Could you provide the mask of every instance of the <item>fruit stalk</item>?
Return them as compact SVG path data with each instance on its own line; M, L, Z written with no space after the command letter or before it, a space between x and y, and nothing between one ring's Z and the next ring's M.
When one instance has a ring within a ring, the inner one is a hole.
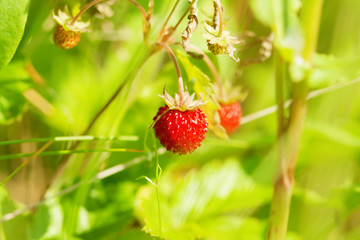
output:
M306 101L308 90L307 82L309 76L305 76L300 82L293 82L292 87L292 92L291 96L293 100L290 111L289 121L285 129L283 119L283 104L280 106L283 97L281 96L283 83L282 81L277 81L277 85L278 110L279 108L278 117L279 128L278 131L278 171L279 173L275 181L274 190L274 194L271 205L268 234L267 237L268 240L285 240L287 229L291 203L292 190L294 183L294 173L298 156L301 137L305 120L307 108ZM302 56L305 62L311 63L314 53L316 49L318 32L321 18L321 13L323 0L314 1L308 0L303 2L303 8L301 18L302 27L304 32L305 40L305 44ZM277 78L282 79L284 75L277 74ZM281 68L276 70L282 72Z
M204 53L203 55L203 59L205 63L206 63L214 77L219 90L219 98L222 99L223 99L223 95L224 95L222 82L221 82L219 74L214 65L208 56Z
M220 79L220 77L218 72L215 66L209 57L199 48L195 46L193 46L193 50L198 54L202 56L202 58L208 67L212 74L215 79L217 85L219 90L219 98L222 99L224 94L223 89L223 85Z
M95 0L85 5L73 19L70 24L73 25L78 19L81 15L91 7L97 4L102 1L104 0Z
M182 105L184 97L184 90L182 77L179 65L177 60L176 59L175 55L171 49L167 44L161 43L156 43L165 49L169 54L174 64L176 70L178 83L179 97L180 101L180 105Z

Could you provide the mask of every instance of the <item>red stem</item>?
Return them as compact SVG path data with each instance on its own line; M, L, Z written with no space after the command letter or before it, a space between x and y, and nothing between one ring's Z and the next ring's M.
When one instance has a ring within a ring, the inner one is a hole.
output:
M145 21L147 21L147 17L148 15L145 10L139 3L134 0L127 0L130 2L134 4L141 12L143 16Z
M184 89L183 84L182 77L179 65L176 59L175 55L171 49L167 44L161 43L156 43L165 49L169 54L175 66L176 72L178 77L177 81L178 80L179 95L180 101L180 107L183 103L184 95Z

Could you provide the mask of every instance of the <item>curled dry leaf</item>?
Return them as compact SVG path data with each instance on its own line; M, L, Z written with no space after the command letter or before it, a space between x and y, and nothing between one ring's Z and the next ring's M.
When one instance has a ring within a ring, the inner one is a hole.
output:
M193 0L194 2L192 5L190 9L190 13L188 17L189 21L186 28L182 34L182 45L185 51L191 56L195 58L202 58L202 54L198 54L193 51L193 46L190 41L191 38L193 33L194 33L198 26L198 14L197 1L199 0ZM191 3L193 1L189 0L190 4Z

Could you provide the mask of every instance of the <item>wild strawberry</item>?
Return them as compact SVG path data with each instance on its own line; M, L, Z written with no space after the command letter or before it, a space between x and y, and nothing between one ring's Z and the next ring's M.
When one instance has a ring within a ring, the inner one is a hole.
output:
M167 105L160 107L155 117L153 118L154 122L153 128L154 128L156 137L160 140L161 144L168 150L181 155L184 154L191 153L196 149L201 146L201 142L204 140L208 125L205 114L198 107L204 104L201 100L193 101L194 95L191 96L185 91L184 103L182 105L178 102L179 98L176 94L175 100L164 91L164 99Z
M89 26L89 22L73 21L70 13L67 7L64 11L58 10L57 14L53 13L53 18L57 24L54 32L53 39L55 44L59 47L63 49L69 49L74 47L79 43L80 39L81 32L87 31L87 27Z
M81 34L80 32L76 32L69 30L65 30L63 26L59 25L58 24L54 32L53 39L55 44L59 47L63 49L70 49L76 46L80 40L80 36Z
M234 102L229 104L224 104L220 103L221 108L218 111L220 118L221 125L225 128L226 132L229 134L233 133L240 125L242 114L241 106L238 102Z

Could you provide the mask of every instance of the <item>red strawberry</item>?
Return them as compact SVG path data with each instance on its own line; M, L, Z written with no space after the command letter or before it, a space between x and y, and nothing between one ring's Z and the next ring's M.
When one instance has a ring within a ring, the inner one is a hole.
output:
M218 111L220 118L221 125L223 126L228 134L233 133L240 125L242 114L241 105L237 102L232 102L234 103L226 104L220 103L221 107Z
M154 128L156 136L160 141L163 146L169 151L176 153L183 154L192 153L195 149L199 147L204 138L207 131L207 124L206 116L201 109L197 108L192 110L187 110L183 111L176 109L170 109L166 104L164 107L160 107L158 112L154 118L155 123Z
M53 39L55 44L59 47L63 49L70 49L76 46L80 40L80 36L81 34L82 33L69 30L66 30L63 26L59 25L58 24L54 32Z

